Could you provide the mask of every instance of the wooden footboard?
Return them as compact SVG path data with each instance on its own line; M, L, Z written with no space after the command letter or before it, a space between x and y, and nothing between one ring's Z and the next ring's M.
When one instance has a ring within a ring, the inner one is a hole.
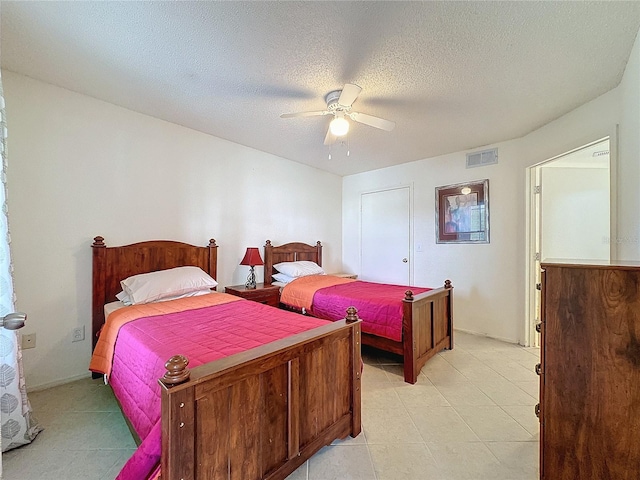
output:
M426 362L442 349L453 349L453 288L450 281L446 280L444 286L415 296L409 289L406 293L403 302L403 320L402 343L362 332L362 343L383 350L403 356L404 372L404 381L415 385L419 373Z
M322 447L339 438L359 435L361 428L361 396L360 323L355 314L351 308L347 318L276 342L188 370L185 357L173 357L167 364L167 374L160 381L162 389L162 480L284 479Z
M452 298L453 288L450 281L446 279L444 287L436 289L414 296L411 291L407 291L403 303L404 312L403 321L403 332L404 378L406 382L414 384L417 380L417 376L428 359L445 348L452 349L453 345L453 302Z

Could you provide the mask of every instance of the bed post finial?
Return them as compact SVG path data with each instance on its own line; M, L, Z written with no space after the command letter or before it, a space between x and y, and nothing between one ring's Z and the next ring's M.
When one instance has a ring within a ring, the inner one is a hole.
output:
M104 248L105 246L104 242L104 238L100 236L96 236L95 238L94 236L94 242L92 245L92 247Z
M271 246L271 242L270 240L266 240L265 246Z
M413 293L411 290L407 290L406 292L405 290L405 296L404 300L407 301L412 301L414 300Z
M444 284L444 288L448 289L453 288L452 285L451 281L448 279L446 279Z
M351 323L355 322L359 320L359 318L357 314L357 309L353 306L351 306L346 309L347 314L345 318L346 322L347 323Z
M216 240L214 239L210 239L209 241L209 245L207 246L212 247L217 247L216 242Z
M167 371L164 375L161 380L165 385L170 386L179 384L189 380L190 375L190 371L187 367L189 362L188 358L182 355L175 355L168 360L165 364L165 367Z
M319 247L321 246L321 241L318 240L316 245Z

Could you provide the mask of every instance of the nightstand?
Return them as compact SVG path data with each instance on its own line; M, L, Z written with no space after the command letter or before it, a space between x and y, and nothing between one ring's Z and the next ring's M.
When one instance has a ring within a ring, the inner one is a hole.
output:
M253 301L269 305L277 308L279 305L280 287L273 285L265 285L262 283L258 283L255 289L248 289L243 285L229 286L225 287L225 293L241 297Z
M327 275L330 275L335 276L343 278L357 279L358 275L357 274L345 273L331 273Z

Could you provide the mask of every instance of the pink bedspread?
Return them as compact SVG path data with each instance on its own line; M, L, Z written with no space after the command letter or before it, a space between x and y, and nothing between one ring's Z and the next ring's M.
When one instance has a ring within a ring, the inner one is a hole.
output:
M302 316L249 301L243 300L188 311L138 319L121 327L116 344L111 375L109 380L115 394L122 406L122 410L143 442L118 475L117 480L136 480L147 479L156 472L161 456L161 406L160 387L157 381L165 372L164 364L172 355L181 354L188 356L190 368L308 330L326 324L325 320Z
M403 299L407 290L411 290L415 295L431 290L430 288L411 287L405 286L358 281L318 289L313 297L312 314L317 317L332 320L338 320L344 318L346 309L350 306L355 306L362 321L362 331L368 333L398 341L402 340Z

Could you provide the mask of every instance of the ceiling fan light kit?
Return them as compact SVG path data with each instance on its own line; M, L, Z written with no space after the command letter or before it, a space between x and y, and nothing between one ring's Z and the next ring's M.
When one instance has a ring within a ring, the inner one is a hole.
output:
M347 134L349 130L349 122L343 117L335 117L330 123L329 127L333 135L338 137L343 136Z
M345 135L349 132L350 125L346 117L356 122L387 131L391 131L396 127L394 122L370 115L352 111L352 105L362 90L358 85L348 83L340 90L331 91L324 97L327 104L327 109L322 111L317 111L301 112L282 114L280 118L287 118L317 116L333 115L333 119L330 123L324 142L325 145L331 145L340 137Z

